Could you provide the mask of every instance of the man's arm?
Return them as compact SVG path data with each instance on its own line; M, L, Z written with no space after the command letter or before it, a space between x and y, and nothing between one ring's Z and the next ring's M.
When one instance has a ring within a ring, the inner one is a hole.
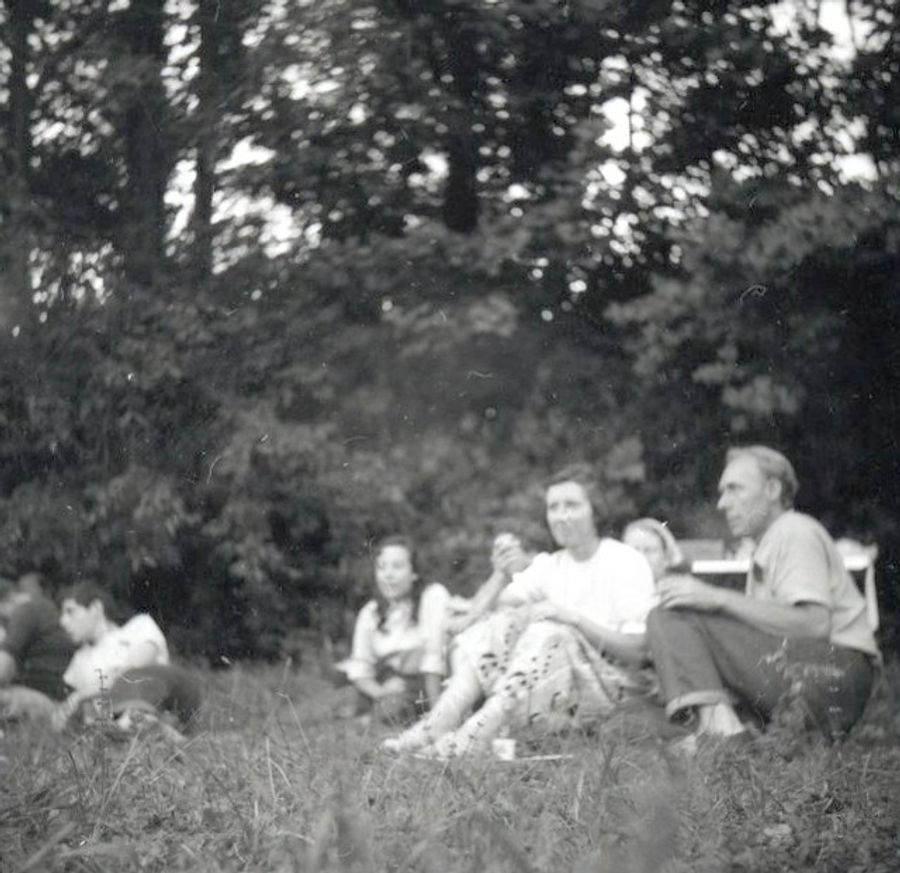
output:
M124 652L120 664L116 665L116 670L112 678L113 680L129 670L146 667L155 664L162 652L161 646L155 641L151 639L143 639L138 641Z
M706 612L716 612L727 615L767 633L793 638L827 639L830 633L831 617L827 607L819 603L807 602L788 604L748 597L742 593L707 584L688 576L677 576L663 579L658 586L660 606L670 609L683 608Z
M790 604L759 600L734 591L725 591L721 611L730 616L771 634L795 638L828 639L831 628L831 619L829 609L821 604L809 602Z

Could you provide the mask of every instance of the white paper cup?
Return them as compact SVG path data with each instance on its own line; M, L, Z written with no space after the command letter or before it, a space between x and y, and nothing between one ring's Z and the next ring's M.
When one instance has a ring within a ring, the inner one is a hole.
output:
M505 761L510 761L515 760L516 754L516 740L511 738L497 738L492 741L492 750L494 755L498 760Z

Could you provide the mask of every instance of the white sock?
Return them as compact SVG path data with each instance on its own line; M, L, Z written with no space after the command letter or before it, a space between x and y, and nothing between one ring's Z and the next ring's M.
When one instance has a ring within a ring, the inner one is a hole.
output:
M514 698L507 694L497 693L488 698L482 707L473 714L456 730L445 734L433 743L433 749L443 757L455 757L472 752L484 751L509 723L509 715L515 704Z
M398 750L411 750L429 745L442 736L458 727L472 707L482 694L482 689L475 670L467 665L459 664L432 710L417 723L394 739L390 746Z
M745 728L737 716L731 705L727 703L721 702L716 704L702 705L698 708L699 712L699 724L698 733L707 733L722 736L729 736L744 732Z

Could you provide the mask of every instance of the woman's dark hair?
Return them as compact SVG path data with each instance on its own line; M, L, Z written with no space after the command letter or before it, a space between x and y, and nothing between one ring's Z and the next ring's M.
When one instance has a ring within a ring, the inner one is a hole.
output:
M372 553L374 561L388 547L395 546L404 548L409 556L412 569L416 577L413 582L409 596L413 607L412 613L417 621L422 593L426 584L419 572L417 550L411 538L400 535L393 535L382 539L375 546ZM387 616L389 603L376 586L374 600L376 604L376 615L379 629L383 629Z
M94 601L99 601L103 607L105 616L111 619L115 616L116 612L115 604L108 592L101 588L95 581L85 580L63 589L59 594L58 600L61 605L64 600L70 599L82 606L89 607Z
M595 528L599 528L600 524L608 517L608 509L605 498L598 483L598 478L592 466L586 463L574 463L557 470L545 480L545 491L555 485L572 482L581 486L592 508Z

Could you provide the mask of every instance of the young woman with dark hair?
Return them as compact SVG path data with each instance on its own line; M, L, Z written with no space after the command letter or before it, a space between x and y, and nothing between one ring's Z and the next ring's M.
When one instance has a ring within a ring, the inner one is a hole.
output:
M374 551L374 596L361 610L356 621L350 658L338 666L358 692L357 711L373 708L379 719L391 721L401 719L413 713L416 703L432 703L438 698L445 673L445 625L449 595L443 585L425 582L418 569L415 549L411 539L394 535L379 542Z

